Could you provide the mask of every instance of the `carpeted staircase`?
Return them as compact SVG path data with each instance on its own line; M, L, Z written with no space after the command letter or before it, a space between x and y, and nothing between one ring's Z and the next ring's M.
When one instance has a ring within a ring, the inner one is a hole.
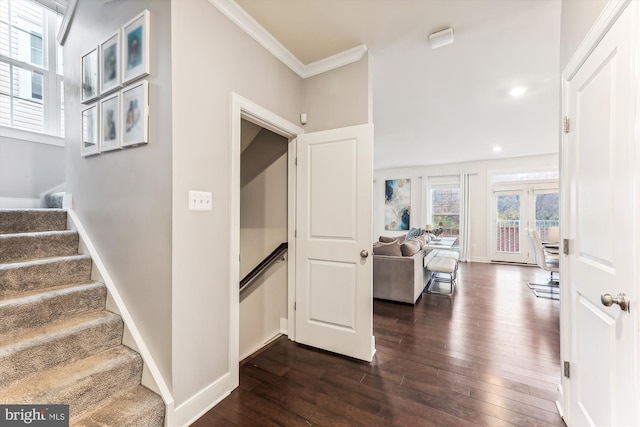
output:
M164 426L165 406L160 396L141 385L142 361L140 355L122 344L123 323L119 315L105 311L106 289L103 283L91 281L91 257L78 254L79 238L76 232L67 230L66 212L58 209L0 210L0 404L69 404L71 426Z

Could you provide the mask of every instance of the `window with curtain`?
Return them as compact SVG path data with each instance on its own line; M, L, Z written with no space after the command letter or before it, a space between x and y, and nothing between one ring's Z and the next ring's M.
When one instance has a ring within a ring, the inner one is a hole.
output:
M46 134L60 137L64 136L63 76L62 71L62 51L56 40L56 35L62 19L56 12L32 0L0 0L0 126L26 131Z
M460 231L461 197L460 180L458 176L452 177L434 177L428 179L428 223L437 226L441 225L444 229L443 236L451 236L459 237Z

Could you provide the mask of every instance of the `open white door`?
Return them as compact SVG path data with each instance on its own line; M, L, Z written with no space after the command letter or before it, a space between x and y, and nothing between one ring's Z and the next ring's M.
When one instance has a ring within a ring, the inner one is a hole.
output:
M372 247L372 176L373 130L372 125L357 126L299 135L297 141L298 150L297 161L296 318L296 342L363 360L371 361L375 350L373 337L372 258L369 254Z
M639 201L640 165L638 130L638 78L637 74L640 2L632 1L607 32L608 23L602 24L602 41L597 35L589 38L591 45L582 46L583 57L565 75L565 114L570 118L570 129L563 139L563 207L563 237L568 238L569 255L564 257L561 266L561 287L567 289L563 293L565 307L570 313L563 318L569 323L570 342L563 341L563 354L570 362L570 377L564 380L567 425L575 426L640 426L640 389L638 347L638 307L640 235ZM631 303L630 313L617 304L605 305L607 293L614 298L625 293ZM607 7L612 22L620 9L621 2L615 7Z

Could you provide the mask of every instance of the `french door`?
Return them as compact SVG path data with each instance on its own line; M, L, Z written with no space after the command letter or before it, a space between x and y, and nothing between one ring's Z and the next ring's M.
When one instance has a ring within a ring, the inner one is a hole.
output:
M492 204L491 233L491 260L496 261L520 263L531 263L525 228L535 227L543 240L547 240L556 234L559 223L559 195L557 182L548 182L546 183L521 183L498 186L494 187Z

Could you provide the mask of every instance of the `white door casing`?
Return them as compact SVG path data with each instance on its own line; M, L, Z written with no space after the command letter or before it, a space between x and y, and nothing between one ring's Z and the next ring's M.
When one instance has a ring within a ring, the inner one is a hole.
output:
M582 48L583 57L569 64L564 75L563 109L570 122L569 132L563 137L562 148L563 181L562 188L562 237L568 240L569 255L561 257L563 300L562 312L563 332L567 334L562 340L563 359L570 361L570 378L563 378L560 401L568 425L627 426L640 426L639 394L638 317L640 214L638 207L640 175L638 99L638 25L640 6L637 2L611 2L602 14L610 20L596 23L604 37L590 35ZM608 293L615 297L620 293L626 293L631 301L631 312L623 311L617 304L606 308L601 302L601 295Z
M372 185L373 125L361 125L300 135L298 139L297 180L296 335L297 342L370 362L374 354L372 280ZM365 251L369 256L361 258L361 251Z

